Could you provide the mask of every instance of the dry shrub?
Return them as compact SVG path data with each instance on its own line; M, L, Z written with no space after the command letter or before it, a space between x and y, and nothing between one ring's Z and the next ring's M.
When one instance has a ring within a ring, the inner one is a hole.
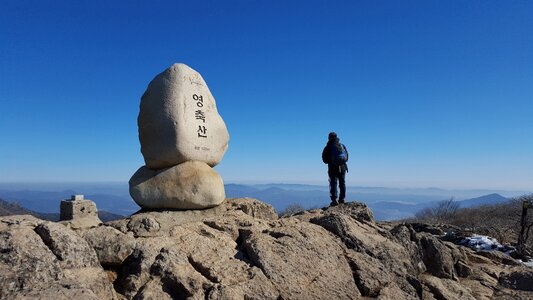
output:
M441 202L436 207L423 209L415 215L416 221L434 224L448 224L456 226L468 232L490 236L496 238L500 243L512 244L516 243L520 229L520 223L523 201L533 201L533 194L510 199L506 202L498 204L485 205L469 208L462 208L456 207L453 203L453 199ZM533 209L529 209L528 214L527 224L530 231L526 244L526 248L531 252L533 248Z
M280 217L293 215L297 213L305 211L305 208L302 206L298 204L290 204L280 213L279 214Z
M435 207L426 208L415 214L415 218L420 221L433 224L444 223L453 217L457 212L459 208L459 203L454 201L453 197L448 200L440 201Z

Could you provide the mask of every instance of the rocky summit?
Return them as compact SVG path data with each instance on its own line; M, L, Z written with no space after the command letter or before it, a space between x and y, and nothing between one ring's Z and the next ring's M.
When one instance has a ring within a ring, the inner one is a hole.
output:
M78 229L24 215L0 218L0 299L276 299L533 299L533 270L510 258L491 252L479 252L444 241L440 237L424 231L422 226L406 224L376 223L370 210L362 203L353 202L335 207L313 210L280 219L270 205L249 198L229 199L219 206L204 210L139 212L125 219Z
M201 75L185 64L177 63L166 69L151 81L141 99L138 121L138 128L142 154L146 165L140 168L129 181L130 194L136 203L144 209L195 209L212 207L220 204L225 198L224 186L221 178L212 168L221 161L228 147L229 135L225 124L218 112L214 98Z

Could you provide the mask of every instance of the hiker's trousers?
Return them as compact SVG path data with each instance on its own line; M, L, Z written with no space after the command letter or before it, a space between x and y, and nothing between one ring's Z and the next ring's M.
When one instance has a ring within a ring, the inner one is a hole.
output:
M331 200L337 200L337 195L339 196L338 199L341 201L345 199L346 190L345 181L346 168L342 166L328 166L329 185L330 189L330 194ZM337 182L339 186L340 194L338 195L337 193Z

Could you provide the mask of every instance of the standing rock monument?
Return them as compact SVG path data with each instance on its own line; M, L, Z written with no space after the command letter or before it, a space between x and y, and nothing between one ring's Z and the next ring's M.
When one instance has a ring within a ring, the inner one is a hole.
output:
M141 150L146 165L140 168L129 181L130 194L137 204L146 209L199 209L217 206L225 200L225 193L222 179L218 173L211 168L220 162L228 147L229 136L225 123L218 113L215 100L201 75L185 64L177 63L165 70L151 81L141 99L138 126Z

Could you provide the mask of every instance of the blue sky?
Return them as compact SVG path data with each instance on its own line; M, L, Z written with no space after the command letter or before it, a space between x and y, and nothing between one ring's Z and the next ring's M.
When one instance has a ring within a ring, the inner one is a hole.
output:
M227 182L327 183L326 168L319 159L329 131L336 131L351 154L347 183L358 185L406 187L493 188L533 190L533 1L129 1L0 1L0 181L126 181L143 164L136 126L140 97L153 77L175 62L183 62L200 72L209 85L230 133L230 147L221 164L215 168Z

